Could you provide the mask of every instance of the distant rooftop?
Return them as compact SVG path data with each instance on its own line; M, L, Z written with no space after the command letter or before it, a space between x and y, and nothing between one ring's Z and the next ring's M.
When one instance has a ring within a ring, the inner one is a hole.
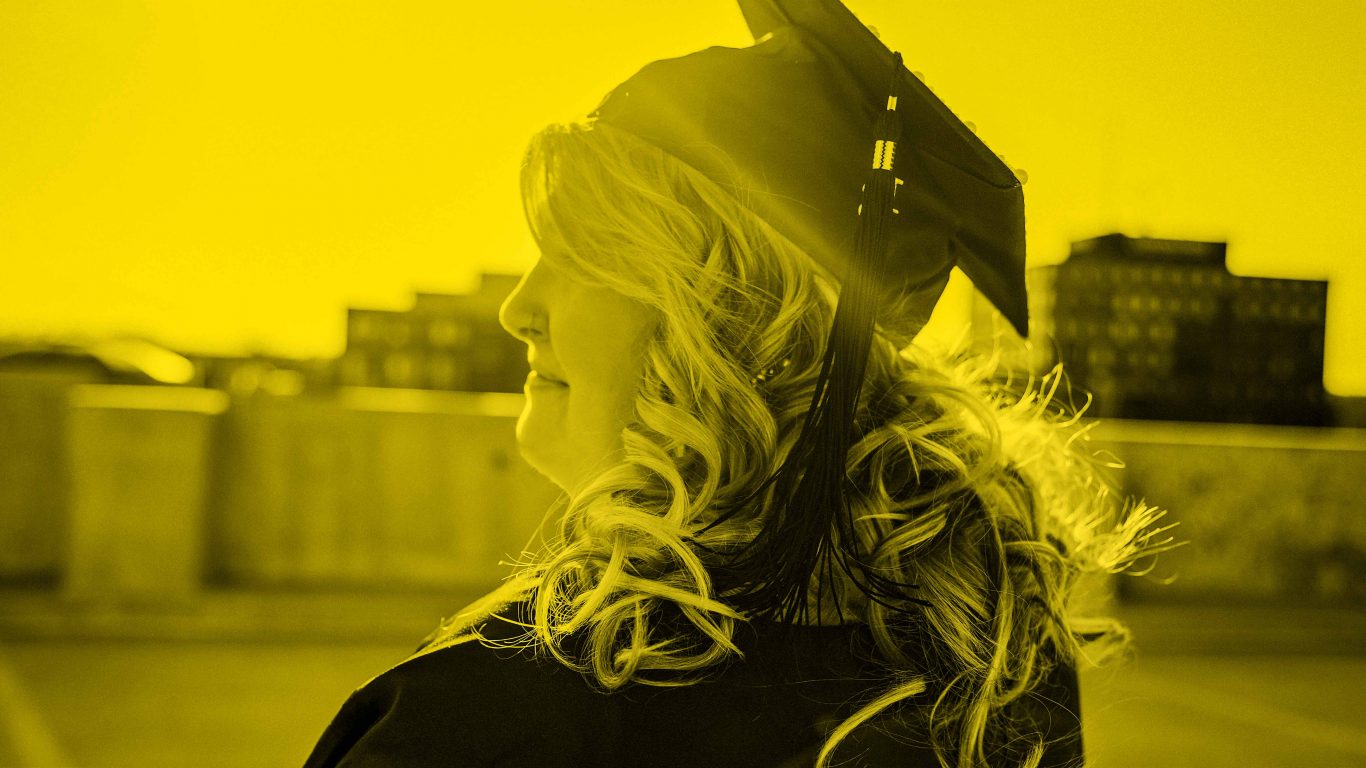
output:
M1151 238L1134 238L1115 233L1072 243L1071 256L1084 258L1103 257L1148 261L1155 260L1195 264L1224 268L1228 243Z

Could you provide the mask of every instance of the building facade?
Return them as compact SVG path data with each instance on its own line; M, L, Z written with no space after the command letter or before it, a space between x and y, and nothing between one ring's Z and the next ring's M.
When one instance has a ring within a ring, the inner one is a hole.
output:
M468 294L416 293L413 306L407 310L348 308L346 351L337 362L336 382L342 385L492 392L521 392L527 371L525 345L504 332L498 321L498 308L519 280L512 275L484 274L477 290Z
M1074 384L1094 395L1093 415L1124 418L1278 424L1325 425L1332 421L1322 382L1328 282L1231 275L1226 266L1226 243L1126 237L1112 234L1074 243L1067 262L1030 270L1032 367L1039 370L1060 359Z

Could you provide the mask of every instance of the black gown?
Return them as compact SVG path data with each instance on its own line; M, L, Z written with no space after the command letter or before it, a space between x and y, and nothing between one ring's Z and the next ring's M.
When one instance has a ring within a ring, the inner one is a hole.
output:
M352 693L315 746L304 768L452 767L557 768L573 766L618 766L752 768L812 766L827 731L887 684L871 654L872 637L865 625L791 627L758 621L737 624L736 641L746 656L727 665L708 680L683 687L632 686L604 694L581 675L546 657L469 642L409 658ZM1038 690L1011 707L1012 719L1045 736L1048 745L1042 765L1046 768L1080 767L1082 751L1077 680L1073 668L1060 665ZM903 725L896 729L865 725L855 730L836 750L834 765L939 768L923 728ZM510 638L521 630L495 618L486 622L481 632L490 639Z

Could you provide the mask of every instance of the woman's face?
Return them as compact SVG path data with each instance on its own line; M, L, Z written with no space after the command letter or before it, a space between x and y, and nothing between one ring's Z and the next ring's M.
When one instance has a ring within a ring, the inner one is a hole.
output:
M527 343L531 370L525 386L526 402L517 424L516 435L522 454L531 465L571 495L579 491L585 482L621 456L621 432L632 415L635 392L643 374L646 346L656 326L657 313L649 307L612 290L587 284L541 257L500 307L500 322L509 333Z

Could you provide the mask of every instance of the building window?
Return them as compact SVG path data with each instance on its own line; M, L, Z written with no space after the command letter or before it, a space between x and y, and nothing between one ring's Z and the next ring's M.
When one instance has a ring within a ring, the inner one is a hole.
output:
M434 346L440 348L450 348L459 346L467 342L470 335L470 331L467 325L459 322L453 318L434 318L427 325L427 333L429 342Z

